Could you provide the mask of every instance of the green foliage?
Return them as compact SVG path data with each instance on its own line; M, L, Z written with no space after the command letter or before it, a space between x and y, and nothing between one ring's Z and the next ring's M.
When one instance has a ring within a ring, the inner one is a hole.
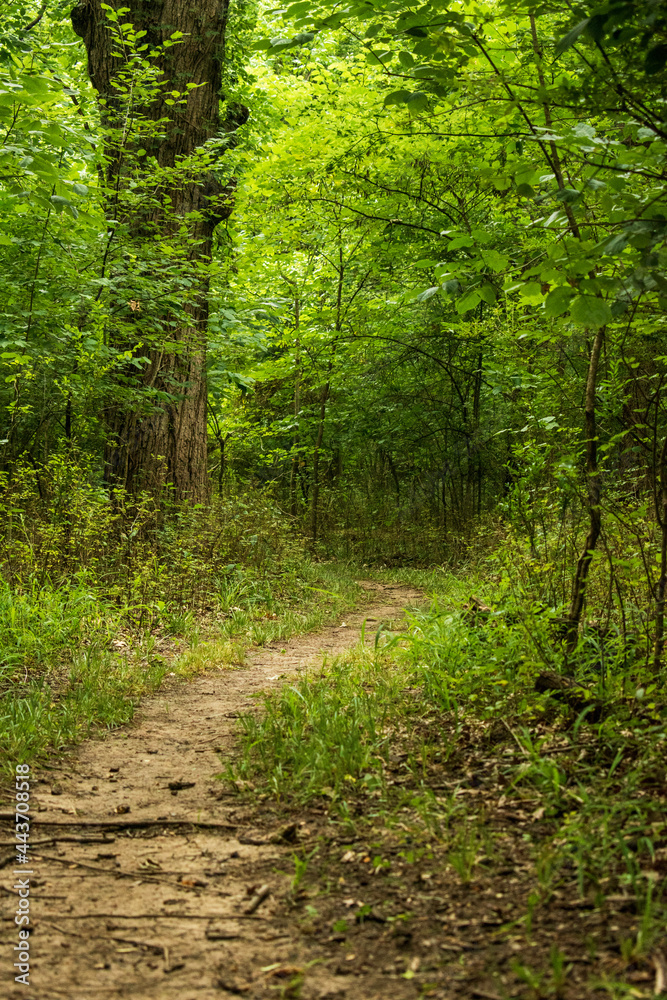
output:
M254 105L265 142L240 146L232 155L241 177L232 234L235 251L220 312L227 387L215 397L219 469L234 480L267 485L286 511L333 552L384 563L457 559L500 515L519 546L526 540L552 614L566 615L597 488L605 540L590 569L586 616L609 616L612 629L638 628L647 644L659 642L659 575L653 569L660 546L665 421L663 337L665 293L663 79L638 70L664 32L661 7L578 10L575 18L548 4L536 15L500 5L454 11L436 2L415 11L395 5L297 6L265 14L265 40L253 62ZM582 408L595 330L605 342L592 386L595 433L587 441ZM306 46L282 52L283 40L294 30L315 32ZM597 484L584 466L595 441Z
M129 721L141 696L155 690L167 671L166 664L161 660L152 659L147 663L124 659L98 648L81 649L82 637L78 634L79 652L67 651L71 658L67 671L28 681L21 677L13 690L6 691L0 699L0 744L7 765L17 760L27 761L43 758L46 753L59 752L101 728L112 728ZM82 625L71 608L61 609L61 615L66 615L70 628L78 630ZM34 617L39 620L39 607Z
M245 647L317 628L358 600L358 590L348 572L313 565L304 557L302 541L288 530L277 508L254 496L217 501L211 506L168 506L151 495L131 498L90 485L89 470L56 457L45 468L19 467L0 496L3 524L0 593L0 745L7 761L27 760L81 739L94 728L118 725L129 720L140 697L156 688L169 669L185 676L214 664L242 663ZM174 661L174 653L191 642L193 649Z
M502 584L489 582L488 564L465 574L404 572L405 581L428 586L434 598L430 606L410 613L408 628L373 653L361 647L323 672L267 697L261 714L252 713L242 719L243 756L225 776L255 790L300 803L314 800L358 834L365 821L412 832L422 826L429 843L444 842L448 863L463 884L475 878L480 865L493 865L508 836L499 823L503 810L520 829L529 852L531 887L526 913L518 914L516 926L530 940L535 914L557 894L602 906L606 896L622 893L638 909L637 936L623 945L628 955L646 953L664 920L665 900L658 873L665 828L662 805L666 708L664 698L647 705L634 689L635 667L631 660L609 657L606 685L600 685L600 661L590 652L579 661L581 685L603 700L607 711L594 723L557 697L535 692L534 679L543 666L538 649L556 646L536 607L526 614L526 597L518 606ZM563 956L551 955L553 977L547 993L563 985ZM469 599L471 585L485 585L486 611Z
M109 644L119 625L119 617L112 607L100 608L99 595L84 586L74 586L66 593L36 586L28 593L17 593L4 581L0 593L0 641L1 657L0 666L3 688L22 679L28 666L41 675L66 663L85 640L93 646Z
M274 694L265 696L262 715L251 714L243 717L245 757L239 766L228 773L243 780L257 776L267 781L271 791L281 798L288 794L305 801L317 795L325 795L335 801L344 801L349 790L360 782L369 791L378 786L373 773L390 751L386 728L401 700L400 680L386 673L386 658L365 656L361 651L355 655L336 660L318 679L307 678Z

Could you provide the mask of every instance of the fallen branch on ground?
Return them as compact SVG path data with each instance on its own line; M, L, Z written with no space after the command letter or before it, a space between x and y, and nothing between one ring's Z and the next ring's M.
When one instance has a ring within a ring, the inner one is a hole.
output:
M203 821L191 819L158 819L98 820L76 819L63 821L50 819L42 819L35 817L30 820L32 826L57 826L74 828L79 827L105 827L117 829L132 828L147 828L153 826L194 826L202 828L219 829L234 831L238 828L238 824L231 824L220 821ZM0 821L5 820L14 822L15 813L2 811L0 815Z
M587 719L592 722L599 722L604 715L606 707L604 702L592 696L590 692L575 681L565 676L550 671L540 673L535 681L534 688L536 692L548 694L552 697L566 704L577 713L586 712Z

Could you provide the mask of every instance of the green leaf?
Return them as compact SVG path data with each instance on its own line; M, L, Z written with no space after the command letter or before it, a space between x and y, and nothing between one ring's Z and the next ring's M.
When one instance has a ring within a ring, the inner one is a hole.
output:
M581 196L581 192L576 189L568 187L566 187L559 190L555 195L556 199L565 203L570 204L576 202Z
M268 45L262 41L252 47L256 50L280 51L307 44L313 40L315 36L313 32L302 32L290 38L280 36L276 36L269 41Z
M454 238L447 244L447 250L452 250L464 247L470 247L474 246L474 241L469 235L462 235Z
M542 295L541 284L538 282L527 282L519 288L519 290L522 301L528 304L535 305L542 301Z
M411 92L406 90L400 90L391 93L385 98L383 107L387 107L393 105L405 104L411 96Z
M393 52L385 49L378 52L377 53L371 50L366 52L366 61L370 64L383 66L393 58Z
M550 291L545 301L545 313L548 318L553 318L566 312L569 307L569 303L576 292L571 287L564 285L556 288Z
M301 15L309 12L312 8L312 3L308 0L300 0L300 2L292 3L285 11L285 16L289 18L295 18Z
M485 264L494 271L502 271L506 269L509 263L509 257L495 250L491 249L489 250L485 249L480 251L480 256Z
M460 315L473 309L478 305L481 298L480 291L476 289L469 292L456 303L456 310Z
M439 290L439 286L433 286L424 290L417 295L414 300L416 302L422 302L427 300L434 296Z
M570 309L570 316L574 322L586 327L597 328L605 325L611 321L612 315L610 307L603 299L589 295L580 295L575 298Z
M50 87L50 82L46 77L22 75L20 79L21 84L26 91L31 94L40 96L48 92Z
M408 109L411 114L416 114L428 108L428 97L424 92L418 91L409 96L405 102Z
M569 31L556 45L554 51L555 58L557 58L573 45L587 27L591 19L586 18Z
M73 204L66 198L62 196L57 195L53 195L49 197L52 204L53 204L57 211L61 211L66 208L70 209L74 208Z

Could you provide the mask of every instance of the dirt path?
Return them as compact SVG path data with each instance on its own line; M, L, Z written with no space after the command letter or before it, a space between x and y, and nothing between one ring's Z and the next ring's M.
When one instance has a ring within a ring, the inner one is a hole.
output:
M253 651L249 668L205 674L190 683L167 686L143 705L133 724L102 739L85 742L64 765L33 776L31 912L32 921L30 987L14 984L9 956L16 939L14 854L5 852L13 830L3 822L3 875L2 968L3 995L38 1000L111 998L205 1000L227 996L329 998L387 998L374 971L353 980L318 958L301 983L308 956L301 928L292 925L285 902L290 886L294 851L306 851L316 838L306 816L299 824L281 828L281 816L269 802L242 809L214 777L233 750L238 715L255 704L253 696L347 649L359 640L364 619L371 642L378 625L401 619L403 609L421 596L408 588L367 584L376 594L366 612L348 616L346 624ZM416 996L415 988L407 984L392 996Z

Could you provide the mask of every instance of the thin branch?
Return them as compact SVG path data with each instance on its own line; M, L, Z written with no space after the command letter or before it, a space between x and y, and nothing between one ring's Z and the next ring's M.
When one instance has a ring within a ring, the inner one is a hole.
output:
M43 17L46 11L48 4L48 0L46 0L43 4L35 18L26 26L22 30L26 32L31 30L39 24Z
M363 217L373 221L382 221L390 224L402 226L432 233L440 237L440 231L427 227L404 221L397 218L389 218L365 213L358 209L334 200L321 197L315 197L310 199L312 202L321 202L331 204L343 209L348 210Z

